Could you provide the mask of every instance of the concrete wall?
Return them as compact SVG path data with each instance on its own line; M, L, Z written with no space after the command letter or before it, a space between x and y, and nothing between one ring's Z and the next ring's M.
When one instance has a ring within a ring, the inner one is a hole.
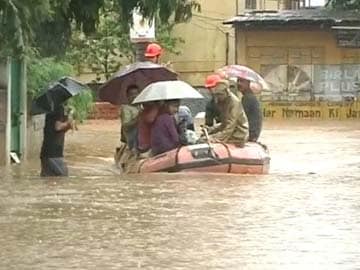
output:
M243 31L237 30L238 38L237 48L238 52L238 62L244 64L251 66L260 72L260 66L264 64L332 64L355 63L360 63L360 49L344 48L337 47L336 38L334 33L330 31Z
M263 112L262 110L264 119L288 120L292 120L296 119L301 120L354 120L358 121L360 118L360 101L326 102L286 102L262 102Z
M186 42L179 46L181 53L178 55L167 55L164 59L173 62L173 68L179 73L181 78L194 85L203 85L205 76L222 66L235 63L235 33L232 27L223 25L222 22L233 17L237 14L242 14L246 11L245 0L200 0L201 8L201 13L194 13L192 20L188 23L184 24L179 24L175 29L174 34L183 38ZM280 0L256 0L256 10L276 10L284 8L284 1Z
M194 12L193 16L190 22L176 25L173 35L181 38L186 42L176 47L180 53L177 55L165 53L161 61L165 63L169 61L172 63L172 67L179 73L180 78L196 86L202 86L204 82L204 78L218 68L227 64L233 64L235 61L235 35L233 27L228 25L223 25L223 22L233 17L237 14L242 14L246 11L245 6L245 0L197 0L201 5L201 12ZM284 0L256 0L256 10L277 10L284 7ZM84 71L76 78L87 83L95 80L96 76L90 70ZM101 81L105 80L102 76Z
M43 129L45 122L45 115L37 115L35 116L30 116L28 117L27 126L27 140L26 159L39 159L40 157L40 153L43 137Z
M284 9L285 7L285 5L283 0L256 0L256 6L256 10L275 10ZM246 9L246 1L244 0L238 0L239 9L239 13L240 15L243 11L247 11L250 9Z
M270 91L263 91L262 96L267 100L308 100L313 99L340 100L344 97L349 96L358 96L359 92L360 75L358 71L360 67L360 49L346 48L342 48L337 46L336 38L334 33L326 30L322 31L309 29L309 31L237 31L238 39L237 47L238 53L238 63L249 66L260 73L269 83L270 87Z
M201 8L201 13L195 13L191 21L187 23L177 25L174 31L174 35L184 38L185 44L180 44L179 49L182 52L178 55L166 55L163 59L171 61L175 70L179 73L181 78L194 85L203 85L205 77L216 69L226 64L226 62L230 63L234 63L234 47L235 41L233 28L222 24L223 21L236 15L236 0L200 0Z

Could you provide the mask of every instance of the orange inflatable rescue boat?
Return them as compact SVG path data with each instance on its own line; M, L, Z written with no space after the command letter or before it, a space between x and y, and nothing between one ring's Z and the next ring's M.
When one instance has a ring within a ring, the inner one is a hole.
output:
M168 172L193 172L216 173L251 174L267 174L269 171L270 157L267 148L257 143L247 142L244 147L240 148L230 144L219 143L209 144L199 144L184 146L174 150L149 158L139 161L134 172L139 173Z

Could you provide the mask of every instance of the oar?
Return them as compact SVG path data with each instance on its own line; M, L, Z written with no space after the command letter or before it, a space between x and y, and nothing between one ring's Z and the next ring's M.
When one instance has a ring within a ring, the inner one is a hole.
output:
M212 147L210 140L207 130L207 129L202 126L201 126L203 134L204 133L207 143L209 147L209 152L214 159L218 159L219 158L218 154L214 151L213 145Z

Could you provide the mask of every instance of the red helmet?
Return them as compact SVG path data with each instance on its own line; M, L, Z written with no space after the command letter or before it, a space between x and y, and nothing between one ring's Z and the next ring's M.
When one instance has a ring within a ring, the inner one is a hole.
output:
M158 56L162 53L162 49L161 46L155 43L151 43L146 47L145 56L146 57L154 57Z
M220 75L216 74L214 74L207 76L207 77L205 81L205 86L206 88L210 88L215 87L218 82L222 80L222 77Z

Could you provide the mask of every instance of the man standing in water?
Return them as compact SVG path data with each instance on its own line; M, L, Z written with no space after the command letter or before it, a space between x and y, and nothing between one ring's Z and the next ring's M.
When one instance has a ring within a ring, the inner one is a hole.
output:
M73 122L69 120L65 117L64 109L64 105L60 105L52 112L47 114L45 120L44 134L43 141L40 158L41 158L41 177L52 176L68 176L68 169L63 157L64 145L65 133L69 130L73 128Z

